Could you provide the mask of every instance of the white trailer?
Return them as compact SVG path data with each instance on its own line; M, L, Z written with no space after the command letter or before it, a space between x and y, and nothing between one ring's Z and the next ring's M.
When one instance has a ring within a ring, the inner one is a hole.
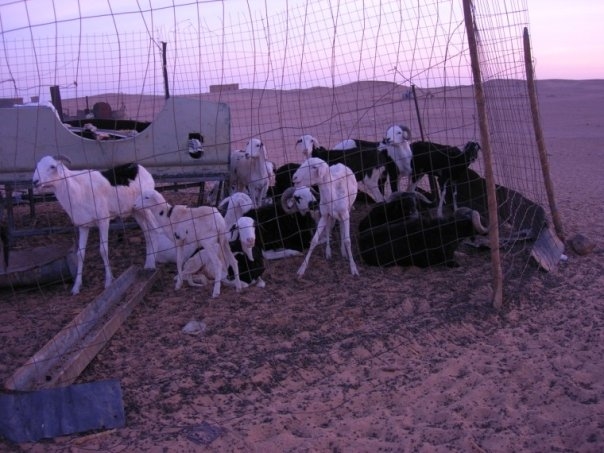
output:
M9 229L13 226L12 212L13 194L15 190L30 190L33 172L39 159L46 155L65 155L71 160L70 169L94 168L101 170L129 162L138 162L150 171L157 183L198 184L202 188L206 181L217 181L222 188L228 185L230 152L230 111L227 104L178 97L167 98L163 108L149 126L139 132L118 139L100 140L85 138L69 125L62 123L52 105L26 105L0 108L0 184L4 189L0 207L0 221L5 210ZM193 137L202 138L203 146L201 152L192 152L189 141Z

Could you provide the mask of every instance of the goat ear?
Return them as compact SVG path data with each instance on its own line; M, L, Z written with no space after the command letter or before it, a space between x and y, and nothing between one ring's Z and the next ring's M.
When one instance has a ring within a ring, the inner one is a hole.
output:
M410 140L411 138L411 131L409 127L404 125L401 125L399 126L403 132L403 136L405 140Z
M233 208L236 218L239 218L243 216L244 215L243 208L240 203L236 202L238 203L234 203L234 207Z
M314 167L316 171L318 177L322 180L327 176L327 172L329 171L329 166L326 164L322 163Z

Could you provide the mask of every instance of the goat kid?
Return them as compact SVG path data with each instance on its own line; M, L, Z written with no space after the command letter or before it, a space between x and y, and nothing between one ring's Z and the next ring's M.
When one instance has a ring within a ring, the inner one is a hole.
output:
M265 283L261 277L265 269L261 250L256 244L255 224L252 218L242 217L229 229L229 244L237 261L242 288L254 284L259 287L264 287ZM234 286L234 269L223 261L219 276L215 275L215 270L212 265L212 258L214 251L199 246L183 265L183 277L190 286L202 286L207 284L209 279L220 278L223 284ZM200 282L195 281L194 276L199 276Z
M182 205L170 205L158 191L144 191L136 200L134 204L134 210L148 210L153 216L157 224L174 243L176 247L176 255L177 277L175 290L182 288L183 278L184 251L187 244L194 244L209 251L211 264L215 278L214 282L213 297L217 297L220 293L222 269L224 261L235 269L235 287L238 292L241 288L237 262L230 249L227 238L227 230L225 221L217 208L209 206L189 207Z

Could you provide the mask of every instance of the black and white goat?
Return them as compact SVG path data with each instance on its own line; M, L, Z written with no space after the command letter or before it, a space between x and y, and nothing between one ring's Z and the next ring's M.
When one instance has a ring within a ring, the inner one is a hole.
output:
M357 181L363 184L359 187L370 196L373 200L378 202L384 200L384 195L380 188L380 179L381 179L389 160L387 154L379 151L377 146L363 147L336 149L327 149L320 145L317 139L311 135L303 135L296 143L296 151L300 153L306 159L309 157L319 158L329 165L342 164L351 169ZM370 144L373 142L362 142Z
M294 188L290 186L282 195L279 202L254 208L250 198L244 193L235 193L221 201L219 208L223 215L227 224L232 225L242 216L250 217L255 220L257 241L263 252L265 259L273 260L293 256L298 256L309 247L317 222L317 202L311 190L307 187Z
M62 156L55 157L45 156L37 164L32 180L34 189L51 191L79 231L79 240L77 254L77 271L75 281L71 291L74 295L79 293L82 285L82 274L87 242L90 228L94 226L98 227L100 239L100 253L105 269L105 289L112 283L113 277L108 255L108 237L110 222L112 218L132 215L142 229L146 243L146 258L144 268L149 269L155 268L154 248L149 230L154 224L150 214L133 210L134 201L144 190L153 190L155 186L153 176L141 165L134 163L125 164L102 172L89 169L72 171L65 165L70 161Z
M358 242L360 253L363 260L367 265L387 267L395 265L425 267L444 265L450 267L459 266L453 254L462 240L480 234L487 234L488 230L482 225L479 212L466 208L460 208L447 218L433 218L427 215L420 215L415 218L407 220L387 223L367 229L359 235Z
M238 263L241 282L250 285L255 285L262 288L266 286L262 278L265 270L263 251L261 245L257 239L258 232L255 220L247 216L243 216L238 219L235 225L231 226L229 244ZM234 276L232 267L228 267L228 278L230 282Z
M326 239L326 258L331 259L330 234L337 220L340 227L341 253L343 257L348 258L351 275L359 275L357 267L351 249L350 224L350 211L357 195L358 187L357 181L352 170L343 164L339 163L331 166L321 159L316 157L311 157L304 161L292 177L295 187L305 187L318 186L320 195L320 202L319 206L320 218L305 258L297 273L298 277L303 277L312 253L324 235Z
M413 153L411 182L407 190L415 190L420 179L425 175L435 176L439 183L440 189L437 216L443 217L443 207L447 190L447 186L451 186L453 205L453 210L457 210L456 193L456 182L464 178L468 168L478 157L480 146L477 142L471 141L467 142L463 148L426 141L416 141L411 144L411 149Z
M384 176L380 181L380 187L383 193L386 176L389 180L390 184L391 193L399 191L399 185L401 177L411 177L412 171L412 160L413 154L409 142L411 136L411 132L410 128L404 125L394 125L389 127L384 138L379 147L380 151L388 156L388 160Z

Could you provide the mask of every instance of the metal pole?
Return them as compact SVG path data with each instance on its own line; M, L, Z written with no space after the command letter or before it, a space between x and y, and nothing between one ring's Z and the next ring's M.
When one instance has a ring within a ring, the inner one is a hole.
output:
M421 118L416 94L416 88L413 83L411 86L413 97L416 113L418 123L420 131L420 136L422 141L425 141L425 137ZM438 202L440 191L437 185L436 178L432 175L428 175L430 190L434 197L434 193Z
M162 65L164 84L165 97L166 99L170 98L168 78L167 69L167 44L166 42L162 42Z

